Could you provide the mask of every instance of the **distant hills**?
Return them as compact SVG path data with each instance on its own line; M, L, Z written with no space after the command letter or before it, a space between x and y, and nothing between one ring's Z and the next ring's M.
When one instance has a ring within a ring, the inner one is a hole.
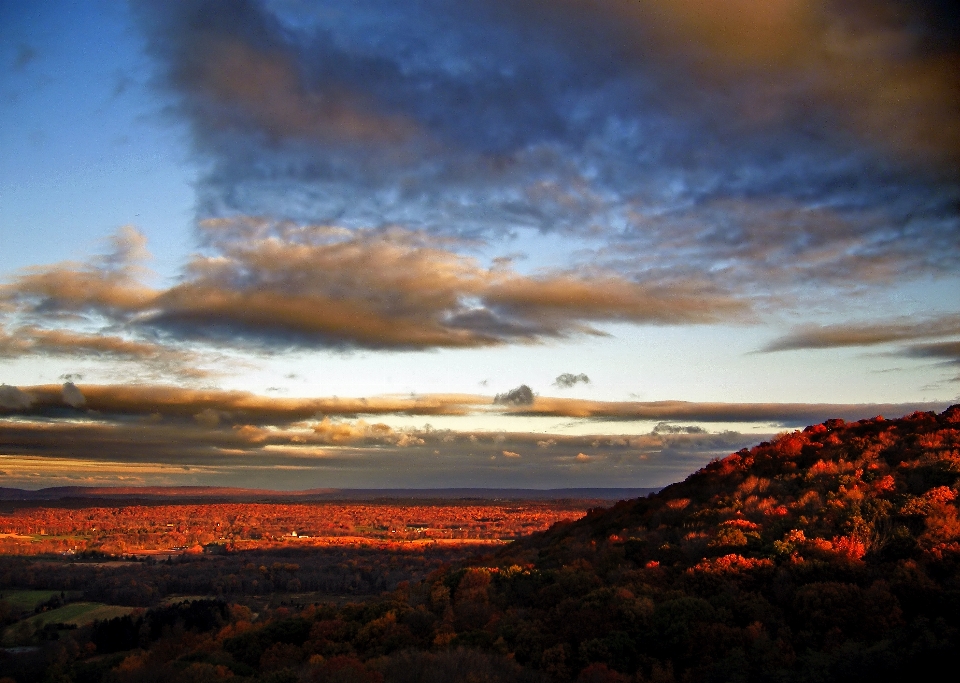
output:
M0 487L0 501L29 501L33 502L79 500L166 502L178 501L227 502L260 502L267 501L290 502L415 499L548 500L570 499L606 501L626 500L656 492L660 488L569 488L547 489L443 488L429 489L351 489L329 488L294 491L284 491L206 486L142 487L54 487L32 490Z

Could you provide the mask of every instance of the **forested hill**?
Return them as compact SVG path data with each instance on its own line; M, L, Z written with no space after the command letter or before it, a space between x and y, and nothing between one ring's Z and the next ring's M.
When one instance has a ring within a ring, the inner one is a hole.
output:
M467 603L463 581L483 583L476 572L490 572L489 603L500 607L497 625L515 659L560 679L605 680L912 680L934 672L938 664L953 665L960 650L960 524L956 499L960 482L960 405L939 414L918 413L898 419L877 418L853 423L831 420L730 455L652 496L623 502L514 544L486 566L442 578L452 588L455 613Z
M850 423L835 419L788 434L713 462L684 480L648 497L621 502L609 509L597 509L575 523L559 526L514 545L508 552L529 559L531 549L536 549L538 567L565 561L567 553L582 553L586 541L594 554L619 548L633 561L679 567L732 554L763 562L848 559L874 564L907 559L939 562L960 551L960 524L957 520L957 493L960 486L960 404L939 414L919 412L899 419L877 418Z

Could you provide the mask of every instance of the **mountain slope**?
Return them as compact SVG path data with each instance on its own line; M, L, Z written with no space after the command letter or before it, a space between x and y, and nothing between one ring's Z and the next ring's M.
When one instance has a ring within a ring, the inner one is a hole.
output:
M604 680L901 680L921 676L954 661L960 649L960 529L956 499L960 477L960 405L939 414L919 413L893 420L878 418L853 423L831 420L730 455L653 496L619 503L515 544L484 565L439 578L434 586L450 586L453 631L465 642L480 636L460 633L469 622L457 619L478 593L496 615L482 628L519 662L561 679ZM484 572L489 578L487 591L464 591L462 583L481 584Z
M879 417L854 423L833 420L785 435L721 459L653 496L620 503L608 510L597 510L576 523L551 530L511 549L515 554L521 547L538 549L540 566L553 554L563 557L561 547L572 539L601 538L601 549L623 544L630 559L683 565L695 560L731 553L780 561L788 554L795 563L807 558L864 560L871 563L908 557L930 560L957 553L960 525L956 518L956 498L960 469L960 405L939 414L919 413L891 421Z

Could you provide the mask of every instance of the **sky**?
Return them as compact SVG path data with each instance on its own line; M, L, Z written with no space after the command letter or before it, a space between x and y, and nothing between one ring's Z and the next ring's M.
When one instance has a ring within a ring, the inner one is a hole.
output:
M478 0L448 1L318 0L139 2L0 1L0 486L123 485L218 485L276 489L486 487L644 487L669 485L717 457L813 422L945 409L960 397L960 12L947 0Z

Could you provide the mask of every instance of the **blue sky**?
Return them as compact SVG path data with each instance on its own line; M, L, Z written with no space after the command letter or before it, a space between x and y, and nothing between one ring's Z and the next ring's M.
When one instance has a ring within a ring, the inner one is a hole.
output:
M427 457L440 457L428 485L649 485L674 481L718 454L817 417L869 418L876 410L940 409L958 400L960 349L960 163L957 15L949 3L753 1L423 2L285 2L0 3L0 429L0 466L10 486L79 483L223 483L297 488L415 482ZM237 390L275 403L325 398L432 397L453 408L437 414L415 408L265 418L231 403ZM35 435L106 427L126 433L115 453L98 440L73 456L86 474L75 480L60 451ZM593 441L521 449L545 435L573 438L647 435L644 444L607 445L619 455L588 452ZM146 463L127 463L140 438L130 420L158 418ZM181 464L182 445L163 429L185 419L196 459ZM118 398L131 388L179 398L127 406ZM610 422L584 410L584 403L634 406ZM522 384L537 394L532 406L493 400ZM468 451L477 433L491 439L480 470ZM808 410L737 411L756 404L821 406ZM245 427L269 430L242 446L230 441ZM388 451L406 463L398 480L380 458ZM692 410L647 410L663 401L685 401ZM221 462L232 447L256 466ZM340 437L319 426L325 416L342 426ZM653 432L661 421L690 430ZM674 441L694 455L671 457ZM707 403L731 406L723 420ZM306 439L312 456L289 450ZM331 454L354 448L346 465ZM448 429L447 441L424 429Z

